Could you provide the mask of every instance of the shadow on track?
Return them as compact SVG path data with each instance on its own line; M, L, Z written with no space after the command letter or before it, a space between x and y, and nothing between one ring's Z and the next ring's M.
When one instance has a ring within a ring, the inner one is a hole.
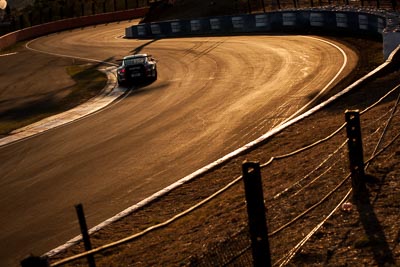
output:
M151 80L146 80L148 81L143 81L137 82L133 85L127 86L120 86L120 87L125 89L130 90L129 96L135 96L141 94L147 94L153 91L163 89L169 86L169 82L164 82L166 81L160 82L153 81Z
M148 42L142 45L137 47L130 51L133 54L137 54L141 52L144 48L153 43L159 40L160 39L154 39L152 40L151 40Z

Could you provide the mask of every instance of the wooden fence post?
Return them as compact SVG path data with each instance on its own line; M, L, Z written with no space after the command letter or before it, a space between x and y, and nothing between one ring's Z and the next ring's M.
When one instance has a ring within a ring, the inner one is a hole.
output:
M92 249L92 248L89 235L88 233L87 226L85 218L82 204L76 204L75 207L77 214L84 243L85 250L88 251ZM88 263L89 267L96 267L94 257L93 255L88 255L87 258Z
M245 193L249 223L249 227L252 246L253 263L255 267L270 267L271 265L270 249L269 247L268 232L266 220L266 210L264 205L264 201L261 177L260 166L258 162L244 162L242 166L243 176L245 189Z
M348 137L348 142L349 158L351 175L353 192L353 200L356 201L363 200L365 192L366 194L365 180L363 149L361 133L360 119L359 110L347 110L345 113L347 137Z

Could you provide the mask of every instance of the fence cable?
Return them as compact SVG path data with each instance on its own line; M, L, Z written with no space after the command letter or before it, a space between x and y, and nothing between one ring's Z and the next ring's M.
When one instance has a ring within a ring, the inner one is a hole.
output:
M309 208L304 211L298 215L290 221L280 227L274 231L268 234L269 237L271 237L278 233L292 224L307 214L320 205L324 202L334 193L349 179L351 175L350 174L345 178L333 189L320 200Z
M283 266L287 265L290 261L302 247L323 225L341 206L346 200L349 196L353 189L349 189L349 190L346 194L334 209L311 231L294 247L283 257L277 261L274 265L275 266L279 264L279 266Z
M381 154L387 150L385 149L388 149L400 136L400 131L389 143L377 152L366 161L364 162L367 164L368 164L378 157Z
M289 191L294 187L300 185L301 182L305 180L315 172L319 169L335 155L346 145L347 141L345 141L332 153L319 164L316 168L302 178L283 190L275 195L272 199L276 199ZM327 171L323 172L326 173Z
M343 123L341 126L332 133L329 135L311 144L294 151L283 155L277 156L276 155L275 159L282 159L295 155L312 148L318 145L331 139L332 138L342 130L346 125L346 123Z
M379 148L388 129L388 128L392 121L397 110L400 100L400 92L393 108L389 118L387 121L383 131L372 153L372 157L373 157ZM366 169L368 169L370 163L369 161L366 165Z
M377 101L373 104L362 111L360 112L360 116L361 115L369 111L369 110L373 108L382 102L384 99L390 95L399 88L400 88L400 84L399 84L393 88L383 96Z

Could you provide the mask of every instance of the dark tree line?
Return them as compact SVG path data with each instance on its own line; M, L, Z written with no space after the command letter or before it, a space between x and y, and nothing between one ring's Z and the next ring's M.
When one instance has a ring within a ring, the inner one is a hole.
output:
M19 11L15 11L14 18L16 22L15 28L23 28L44 23L62 19L92 15L110 12L113 12L141 7L145 7L149 4L149 0L36 0L33 4Z

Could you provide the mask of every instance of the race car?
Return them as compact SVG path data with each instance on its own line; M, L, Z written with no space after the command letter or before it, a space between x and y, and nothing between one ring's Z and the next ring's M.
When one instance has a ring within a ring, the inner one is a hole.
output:
M155 59L151 55L145 54L133 54L135 55L130 55L123 58L121 64L117 70L117 79L119 85L131 85L137 82L147 80L151 80L153 81L157 79L157 64Z

